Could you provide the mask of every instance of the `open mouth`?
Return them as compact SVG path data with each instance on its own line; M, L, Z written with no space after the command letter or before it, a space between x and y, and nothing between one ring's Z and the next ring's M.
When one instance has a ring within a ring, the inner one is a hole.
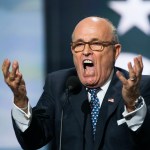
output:
M94 64L91 60L87 60L87 59L83 61L83 68L86 69L88 68L86 67L93 67L94 65Z

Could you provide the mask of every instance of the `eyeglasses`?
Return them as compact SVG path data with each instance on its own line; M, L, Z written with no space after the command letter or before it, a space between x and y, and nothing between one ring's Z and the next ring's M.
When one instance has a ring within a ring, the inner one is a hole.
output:
M88 45L92 51L99 51L99 52L103 51L105 47L109 47L107 46L118 44L114 41L109 41L111 42L107 41L102 41L104 42L97 41L85 42L81 41L83 42L72 42L71 45L73 50L77 53L77 52L81 52L85 49L85 45L88 44Z

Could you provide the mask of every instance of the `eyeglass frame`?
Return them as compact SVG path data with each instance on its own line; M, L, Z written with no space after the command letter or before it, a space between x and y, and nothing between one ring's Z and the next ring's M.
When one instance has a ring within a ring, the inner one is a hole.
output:
M112 41L104 41L100 42L100 41L92 41L88 42L81 41L77 42L71 42L71 46L75 53L82 52L84 51L86 43L87 45L88 43L89 48L93 51L97 51L101 52L105 49L104 48L109 46L118 44L118 42ZM75 51L75 49L73 45L75 43L82 43L84 47L83 46L83 50L79 51ZM91 43L92 44L95 42L96 42L100 44L101 48L102 49L97 50L93 50L91 47Z

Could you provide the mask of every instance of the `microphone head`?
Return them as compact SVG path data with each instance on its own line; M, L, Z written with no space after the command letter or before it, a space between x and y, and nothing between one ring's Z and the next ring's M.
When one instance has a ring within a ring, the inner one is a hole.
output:
M73 76L69 77L66 83L66 87L69 91L70 92L74 93L75 94L79 92L80 92L81 88L81 84L78 77L76 76Z

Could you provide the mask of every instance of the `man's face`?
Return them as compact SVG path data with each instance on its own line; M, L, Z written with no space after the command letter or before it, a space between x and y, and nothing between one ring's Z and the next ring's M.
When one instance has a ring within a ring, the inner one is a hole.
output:
M90 45L86 44L85 49L81 52L75 52L73 48L72 49L74 63L80 80L82 84L88 87L98 87L103 85L108 79L112 71L115 61L118 56L120 52L120 44L119 47L115 47L115 45L111 45L106 47L105 46L103 51L92 51L89 46ZM107 22L105 21L94 22L94 21L85 20L78 24L74 31L73 38L73 42L81 44L84 42L98 42L107 41L112 42L112 36L111 29Z

